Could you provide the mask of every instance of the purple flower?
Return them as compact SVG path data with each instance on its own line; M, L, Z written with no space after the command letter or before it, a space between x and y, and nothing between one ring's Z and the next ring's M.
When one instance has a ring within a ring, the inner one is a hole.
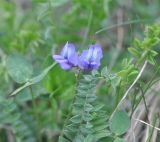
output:
M67 42L63 48L60 54L61 55L53 55L53 59L60 65L62 69L67 70L71 69L72 67L77 66L78 62L78 56L76 52L74 44L69 43Z
M79 62L78 64L81 69L85 70L90 71L94 69L95 69L95 70L99 68L100 64L100 61L103 56L102 53L102 49L100 45L98 44L93 44L95 45L90 45L88 50L84 50L79 58Z

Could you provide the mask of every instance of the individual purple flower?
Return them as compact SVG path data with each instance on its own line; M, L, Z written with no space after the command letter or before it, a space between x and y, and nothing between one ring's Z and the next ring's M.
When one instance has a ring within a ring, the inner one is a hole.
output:
M100 64L100 61L103 56L102 53L102 49L100 45L98 44L93 44L95 45L90 45L88 50L84 50L79 58L79 64L78 62L79 67L83 70L90 71L95 69L95 70L99 68Z
M78 62L78 56L76 52L74 44L70 43L67 42L63 48L60 54L61 55L53 55L53 59L60 65L62 69L67 70L71 69L72 67L77 66Z

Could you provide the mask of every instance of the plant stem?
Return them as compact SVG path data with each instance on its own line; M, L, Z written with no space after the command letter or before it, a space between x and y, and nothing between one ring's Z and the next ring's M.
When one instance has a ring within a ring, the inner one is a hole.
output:
M140 86L140 89L142 93L142 97L144 104L146 112L148 122L150 123L149 116L148 118L149 111L147 107L147 102L146 104L145 96L143 95L145 95L143 90Z
M113 112L110 117L111 120L113 116L122 103L128 95L131 90L140 78L147 64L147 61L145 61L139 73L136 78L127 90L126 92L118 104Z
M73 107L76 97L76 94L73 99L72 103L71 104L71 109L67 116L67 118L65 120L63 128L61 132L60 136L63 136L64 132L64 128L65 128L72 113ZM78 73L74 76L76 76L76 83L75 90L75 94L77 93L77 90L76 89L79 84L79 81L81 70L78 70Z
M144 92L144 94L147 92L148 88L149 88L158 81L159 81L159 79L155 81L154 80L154 79L156 76L158 72L158 69L153 76L150 80L150 81L147 86L143 92ZM138 102L135 106L131 114L131 118L133 114L133 113L141 101L142 100L142 96L141 96Z

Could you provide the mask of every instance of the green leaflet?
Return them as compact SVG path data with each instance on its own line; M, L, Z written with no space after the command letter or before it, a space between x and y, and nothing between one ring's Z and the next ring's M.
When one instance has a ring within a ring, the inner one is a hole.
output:
M6 61L7 66L7 70L9 74L15 82L22 84L23 83L27 82L31 77L33 70L32 66L23 56L17 55L10 55L7 59L7 63Z
M43 73L41 73L37 76L30 79L28 79L28 81L23 85L17 89L13 92L12 93L10 96L13 96L17 94L21 91L27 87L28 87L34 84L39 83L43 78L44 80L44 78L48 73L56 64L57 63L54 63L52 64L48 67L41 72Z

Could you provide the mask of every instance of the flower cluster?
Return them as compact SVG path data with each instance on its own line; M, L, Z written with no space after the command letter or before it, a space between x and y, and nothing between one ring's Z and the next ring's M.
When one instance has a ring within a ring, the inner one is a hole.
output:
M60 65L62 69L67 70L71 69L73 67L79 66L79 68L86 71L90 71L95 69L95 70L99 68L100 64L100 61L103 56L102 53L102 49L100 45L98 44L90 45L88 50L84 50L80 56L78 56L77 52L76 52L74 44L69 43L67 42L63 48L60 54L61 55L53 55L53 59Z

